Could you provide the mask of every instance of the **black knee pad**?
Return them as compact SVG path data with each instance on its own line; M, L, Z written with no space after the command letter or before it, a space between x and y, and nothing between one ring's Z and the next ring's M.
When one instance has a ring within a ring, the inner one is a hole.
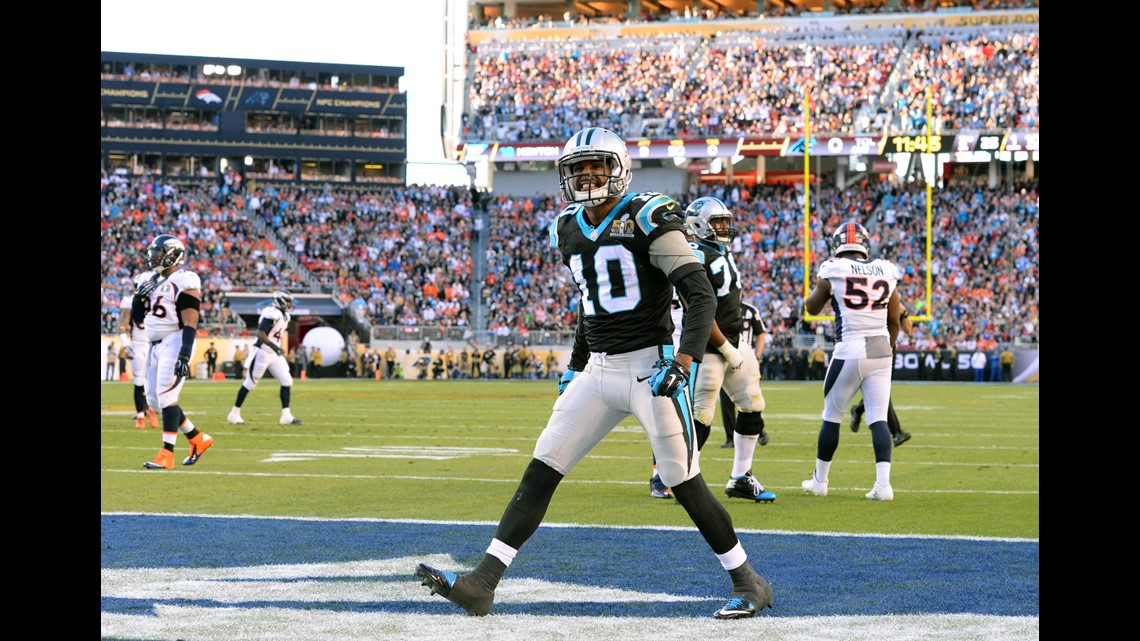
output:
M762 433L764 429L765 423L761 412L742 412L737 415L736 432L742 435L758 435Z

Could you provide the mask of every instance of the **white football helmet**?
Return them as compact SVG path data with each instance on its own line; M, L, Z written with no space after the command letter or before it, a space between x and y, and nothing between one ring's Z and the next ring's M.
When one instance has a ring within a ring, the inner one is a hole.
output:
M589 207L595 207L616 196L622 196L627 193L632 177L632 162L625 143L618 135L608 129L592 127L576 132L565 144L562 154L557 162L562 199L567 203L582 203ZM580 170L580 162L600 159L605 165L605 184L595 187L591 173Z
M178 238L169 234L162 234L155 237L146 250L146 263L149 268L161 273L171 267L179 265L185 262L186 255L184 246Z
M293 296L288 291L282 290L278 290L273 293L272 301L274 306L285 314L293 310Z
M736 234L736 230L733 226L733 214L722 201L714 197L701 197L689 204L685 211L685 221L688 234L694 238L723 247L732 242Z

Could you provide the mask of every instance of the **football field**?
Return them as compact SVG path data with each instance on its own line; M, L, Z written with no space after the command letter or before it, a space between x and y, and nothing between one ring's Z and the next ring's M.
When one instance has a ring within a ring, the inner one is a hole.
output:
M728 577L676 501L650 498L651 453L645 435L631 418L622 423L561 483L539 532L524 545L499 586L492 616L475 618L420 585L412 573L418 561L460 572L480 559L527 463L556 396L556 381L354 381L318 379L296 383L291 407L303 426L280 426L277 382L265 381L246 399L243 427L224 422L239 385L238 381L190 381L182 392L182 405L193 422L217 441L196 466L143 470L160 445L160 429L134 430L130 384L101 384L101 636L105 639L215 640L476 639L511 641L526 639L766 639L1014 639L1039 639L1039 389L1037 385L895 383L893 401L910 441L893 451L894 502L865 500L875 476L867 424L854 434L843 424L827 497L808 496L798 487L812 472L823 397L820 383L764 382L769 445L757 448L754 473L779 498L771 504L726 498L723 489L733 462L718 418L700 459L703 476L731 514L751 562L774 586L774 607L753 620L717 621L710 617L729 593ZM174 453L179 462L189 453L182 435Z

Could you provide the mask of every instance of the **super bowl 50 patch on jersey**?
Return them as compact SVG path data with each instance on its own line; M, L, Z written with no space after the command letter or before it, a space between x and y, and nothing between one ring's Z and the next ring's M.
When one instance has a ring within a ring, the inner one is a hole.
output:
M613 221L610 228L610 237L632 238L634 235L635 224L627 215L625 217Z

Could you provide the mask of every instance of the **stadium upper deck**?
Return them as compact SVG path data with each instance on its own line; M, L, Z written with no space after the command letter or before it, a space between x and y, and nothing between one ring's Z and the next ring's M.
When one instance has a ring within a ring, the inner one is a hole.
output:
M604 3L508 3L503 6L474 1L468 39L466 95L456 157L484 172L547 169L567 136L586 125L615 129L629 143L631 156L651 167L686 167L695 172L720 174L735 163L735 174L762 176L799 168L808 126L814 141L809 154L820 161L823 173L834 173L846 158L855 166L910 173L916 152L939 152L939 172L951 163L1036 160L1039 152L1039 12L1036 2L998 3L787 3L756 3L769 13L722 2L718 11L693 12L694 3L621 3L622 17L604 14ZM515 18L483 18L513 8ZM550 11L551 4L565 8L561 19ZM804 119L806 95L811 97L808 122Z

